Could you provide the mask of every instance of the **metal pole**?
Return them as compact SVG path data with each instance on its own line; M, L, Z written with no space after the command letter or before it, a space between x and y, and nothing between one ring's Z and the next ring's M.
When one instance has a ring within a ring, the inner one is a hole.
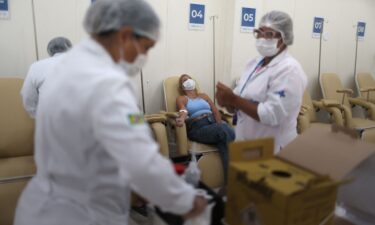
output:
M142 99L142 106L144 115L146 113L145 106L144 91L143 76L143 70L140 71L141 75L140 73L141 81L141 89L142 95L141 93L142 97L141 95Z
M35 44L36 56L38 62L39 59L38 42L37 37L37 29L36 24L35 11L35 7L34 0L31 0L32 8L32 14L34 33L34 38Z
M320 83L321 69L321 63L322 47L323 33L325 20L323 17L322 26L322 27L320 35L319 51L319 56L318 71L318 80Z
M355 57L354 72L354 77L356 76L357 66L358 49L358 27L356 24L356 42L355 53Z
M216 83L216 50L216 46L215 29L215 19L216 19L219 17L216 15L212 16L210 18L213 22L213 36L212 34L213 42L213 98L215 106L216 104L216 97L215 99L216 91L216 87L215 89Z

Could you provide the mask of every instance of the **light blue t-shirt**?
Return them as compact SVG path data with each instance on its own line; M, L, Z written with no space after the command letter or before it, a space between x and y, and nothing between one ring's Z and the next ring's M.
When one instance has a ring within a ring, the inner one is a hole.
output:
M199 97L194 99L192 99L186 96L188 99L188 101L186 107L188 111L188 114L190 118L196 118L203 114L208 113L212 113L212 111L208 102L205 100Z

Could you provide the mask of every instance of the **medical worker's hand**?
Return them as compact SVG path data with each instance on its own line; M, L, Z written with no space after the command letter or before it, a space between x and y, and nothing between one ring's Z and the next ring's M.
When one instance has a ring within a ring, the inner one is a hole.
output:
M188 213L183 216L185 220L188 219L193 218L197 216L198 216L203 213L207 205L207 200L202 196L200 196L196 195L193 204L193 208Z
M225 85L220 82L218 82L216 86L216 98L218 102L219 105L225 107L231 107L233 103L236 96L233 92L232 89Z

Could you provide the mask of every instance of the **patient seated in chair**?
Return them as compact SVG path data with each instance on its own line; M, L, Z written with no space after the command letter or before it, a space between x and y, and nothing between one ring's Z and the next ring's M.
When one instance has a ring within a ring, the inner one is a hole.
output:
M176 120L177 126L182 126L186 123L188 138L193 141L206 144L216 145L222 160L225 178L228 170L228 162L229 158L228 149L228 144L235 139L235 134L233 129L226 122L222 121L221 116L217 108L209 97L203 93L198 93L195 85L195 81L188 75L185 74L180 76L179 81L179 89L181 96L177 97L176 104L179 112L179 116Z

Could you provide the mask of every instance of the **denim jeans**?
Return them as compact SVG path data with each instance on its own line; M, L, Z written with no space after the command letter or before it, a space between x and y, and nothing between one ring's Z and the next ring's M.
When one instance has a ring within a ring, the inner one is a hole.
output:
M189 139L200 143L207 144L215 145L219 152L223 165L225 181L226 183L227 178L229 158L228 148L228 144L235 139L235 133L233 129L228 124L224 122L216 123L215 118L211 115L207 117L194 122L190 121L187 122L188 134Z

